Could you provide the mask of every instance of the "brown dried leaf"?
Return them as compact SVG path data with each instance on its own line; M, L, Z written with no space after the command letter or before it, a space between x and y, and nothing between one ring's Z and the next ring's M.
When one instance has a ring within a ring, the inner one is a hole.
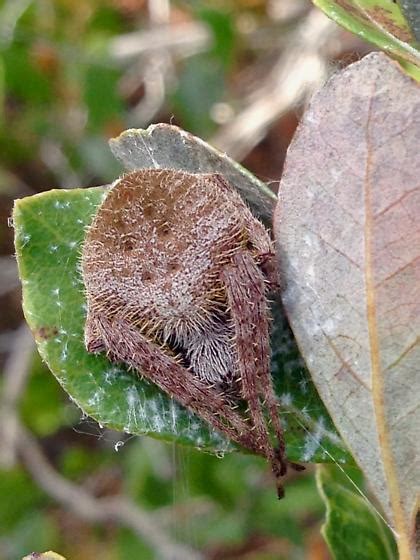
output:
M420 197L420 93L418 84L402 73L398 65L381 53L373 53L334 76L312 101L289 151L275 219L275 229L285 288L284 303L298 343L320 393L338 428L364 472L383 509L399 535L400 559L415 558L415 520L419 502L420 480Z

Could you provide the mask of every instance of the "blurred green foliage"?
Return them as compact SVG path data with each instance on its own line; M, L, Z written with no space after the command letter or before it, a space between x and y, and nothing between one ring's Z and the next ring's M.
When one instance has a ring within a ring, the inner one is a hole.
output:
M128 127L145 123L133 122L135 106L141 93L124 94L121 80L131 72L140 76L146 65L148 54L134 62L117 60L112 51L112 39L121 34L137 31L147 26L147 11L144 2L82 0L75 5L64 0L56 1L3 0L0 7L0 139L1 165L29 180L35 168L42 186L66 183L65 173L79 177L81 181L111 181L121 170L108 154L106 140ZM183 61L176 58L176 79L166 82L166 102L157 120L174 115L190 130L202 136L208 135L216 126L210 115L212 106L226 97L226 76L233 63L235 52L235 34L234 15L242 9L220 4L218 9L205 2L194 2L190 9L181 2L172 7L176 17L198 21L207 26L213 38L206 50ZM60 153L61 162L45 162L45 150L51 141ZM140 91L143 83L138 79L137 87Z
M74 6L69 2L15 2L5 1L0 9L0 55L4 66L3 97L3 126L0 131L0 148L2 155L2 165L10 169L20 165L30 168L38 168L43 160L41 152L46 141L53 141L62 152L73 172L83 172L88 166L90 156L96 157L99 151L89 149L90 142L96 143L100 137L105 146L108 127L124 127L124 102L118 94L118 80L122 72L111 59L107 50L108 41L116 33L130 30L119 11L108 2L94 1L83 1ZM112 170L105 165L104 174L111 178ZM41 176L48 176L48 168L39 170ZM20 4L20 11L15 7Z
M79 419L80 415L75 411L74 407L65 402L60 398L62 390L54 379L45 375L45 369L38 354L35 354L32 372L28 382L28 387L23 396L21 401L20 410L21 417L25 425L36 434L43 437L53 434L63 425L70 426Z

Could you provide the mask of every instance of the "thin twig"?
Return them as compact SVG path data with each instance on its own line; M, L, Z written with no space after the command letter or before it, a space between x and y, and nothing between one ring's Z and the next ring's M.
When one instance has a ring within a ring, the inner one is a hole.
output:
M169 0L148 0L148 5L149 19L152 24L155 25L167 24L170 19L170 13L171 9Z
M24 322L14 334L12 341L9 355L4 366L3 387L0 404L0 466L4 468L11 468L15 464L16 458L16 444L19 422L17 410L19 399L24 390L34 350L34 341L33 336L26 324Z
M239 160L243 159L264 136L270 125L282 115L292 108L296 106L319 86L326 78L328 65L324 51L338 34L338 27L318 10L314 8L298 27L290 39L290 44L280 57L262 86L249 97L247 106L235 118L220 129L210 142L223 152L229 153L230 157Z
M117 61L126 63L141 56L150 56L153 52L158 51L163 49L170 50L173 55L178 58L188 57L203 51L208 47L211 41L211 35L210 31L204 24L196 22L190 22L176 25L162 25L153 28L121 35L110 41L109 50L111 58Z
M38 484L48 495L79 517L89 522L113 522L132 529L142 540L151 546L161 560L199 560L203 558L201 554L187 546L172 541L162 528L157 520L128 499L120 496L112 497L97 498L79 486L67 480L52 467L45 457L38 443L24 428L20 426L18 435L19 451L27 469Z
M143 68L141 76L144 90L144 94L141 100L130 112L130 121L138 126L144 126L150 122L160 110L164 103L166 94L167 84L169 77L172 73L171 67L172 63L170 56L166 51L161 51L160 53L156 53L149 58L146 66Z
M43 162L47 167L56 177L61 188L74 188L82 184L82 182L78 175L71 165L70 161L65 152L61 143L49 139L45 139L41 142L40 149L40 156Z
M122 52L131 56L135 53L138 60L134 69L130 68L120 81L120 89L129 95L130 91L135 92L141 84L144 92L140 101L134 106L129 115L130 122L138 126L143 126L151 121L163 106L166 94L167 84L171 82L173 74L173 58L172 45L165 40L162 44L162 40L171 29L170 24L170 2L166 0L148 0L148 6L150 30L139 34L126 37L125 41L121 37L111 45L111 51L118 57ZM149 54L145 57L143 52L145 48L149 50ZM149 37L149 41L144 42L145 35ZM154 48L149 49L154 42ZM153 43L149 42L153 37Z

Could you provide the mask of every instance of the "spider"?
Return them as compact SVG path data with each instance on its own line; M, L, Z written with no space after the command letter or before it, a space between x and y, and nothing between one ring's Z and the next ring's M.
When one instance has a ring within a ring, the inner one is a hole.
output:
M252 214L237 192L220 174L192 174L178 170L144 169L126 174L114 184L100 207L87 233L82 256L82 269L86 290L88 310L85 331L85 345L89 352L105 352L112 361L123 362L154 383L163 391L243 447L268 459L275 477L279 498L285 494L279 478L286 473L288 464L300 468L286 460L284 439L270 373L269 314L267 299L268 291L278 285L271 238L265 228ZM278 444L273 446L265 413L267 412Z

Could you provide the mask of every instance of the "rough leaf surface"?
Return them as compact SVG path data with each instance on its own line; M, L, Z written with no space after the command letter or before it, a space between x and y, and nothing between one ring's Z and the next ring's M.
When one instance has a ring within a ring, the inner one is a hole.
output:
M87 354L83 341L86 314L85 296L80 267L81 252L86 230L107 190L99 187L90 189L54 190L17 201L14 209L15 240L16 252L23 289L23 305L26 318L36 338L39 351L60 383L82 410L103 425L135 434L145 434L218 452L233 449L229 443L205 424L133 372L128 372L124 367L112 364L102 355ZM276 391L282 406L282 422L286 429L287 452L290 460L308 462L330 461L331 457L343 463L350 460L318 396L300 357L293 338L278 307L274 307L275 318L272 339L272 366ZM130 131L123 139L126 166L131 169L139 164L136 150L144 131ZM161 132L166 129L171 137L172 128L162 127ZM193 160L192 148L189 144L188 152ZM198 141L200 151L205 143ZM219 169L222 164L217 163L214 168ZM187 162L189 158L178 156ZM269 197L267 207L271 205Z
M420 87L402 72L398 65L381 53L374 53L334 76L312 102L289 150L275 218L275 230L280 261L286 287L283 299L296 339L321 395L338 428L367 477L383 508L399 534L401 558L413 558L414 529L420 490L420 166Z
M417 66L420 66L420 52L416 46L415 38L398 5L391 0L313 0L314 4L324 11L329 17L350 31L358 35L365 40L373 43L390 54Z

